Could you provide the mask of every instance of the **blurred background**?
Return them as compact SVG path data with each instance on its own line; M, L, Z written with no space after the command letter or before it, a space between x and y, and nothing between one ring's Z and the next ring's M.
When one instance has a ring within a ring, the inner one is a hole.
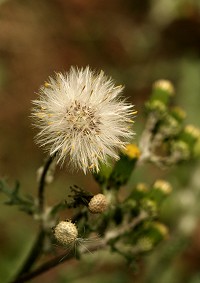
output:
M80 0L0 0L0 135L0 176L7 177L12 186L16 180L20 180L23 193L36 195L36 171L45 158L45 153L34 144L36 130L32 128L30 119L31 101L36 98L39 87L48 77L58 71L68 71L71 65L82 67L89 65L96 70L103 69L108 76L112 76L117 84L125 85L124 95L134 104L139 112L135 126L138 140L145 121L143 115L144 101L149 97L152 83L157 79L169 79L174 83L176 90L175 103L183 107L187 113L187 121L200 127L199 111L200 107L200 0L195 0ZM135 172L132 181L148 181L167 176L174 186L174 193L167 202L162 212L163 220L170 226L171 232L170 239L159 246L155 251L144 258L136 272L127 266L124 260L118 256L98 253L87 257L80 265L75 261L63 265L31 281L35 283L40 282L70 282L83 283L89 280L96 282L108 282L167 283L200 283L200 212L198 207L200 198L200 165L197 163L164 172L147 167L142 171ZM1 196L0 232L0 274L1 282L7 282L19 267L30 247L37 232L37 223L31 223L29 217L14 208L2 205L5 197ZM47 200L50 205L66 197L69 185L76 184L93 191L99 191L90 175L84 176L80 173L70 173L65 168L58 172L54 184L48 189Z

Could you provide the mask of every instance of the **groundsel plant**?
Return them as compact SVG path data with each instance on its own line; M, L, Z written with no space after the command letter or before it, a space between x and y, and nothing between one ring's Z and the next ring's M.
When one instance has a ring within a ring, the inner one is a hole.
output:
M54 78L50 77L48 81L39 89L39 98L33 101L34 107L32 113L34 120L34 125L40 129L36 139L37 143L46 148L52 157L56 152L57 161L62 164L67 157L69 157L71 167L81 169L85 173L89 170L99 172L99 161L105 163L108 157L118 159L118 154L119 150L123 149L127 143L133 136L132 124L135 113L132 105L128 103L120 96L123 90L123 86L115 86L111 78L106 77L103 71L98 73L93 71L88 67L80 69L72 67L68 73L63 74L57 73Z
M56 74L54 78L50 78L40 89L38 99L33 101L34 106L32 112L35 126L40 129L35 141L48 150L48 157L44 164L37 170L38 193L37 197L28 197L20 192L19 182L13 189L5 179L0 180L0 191L8 197L7 205L16 205L22 211L26 213L39 223L39 230L34 243L22 266L10 283L19 283L26 282L62 263L75 257L80 260L85 253L93 253L98 250L108 250L124 257L128 263L135 267L145 254L150 253L162 240L173 241L173 237L168 237L170 231L161 218L160 211L162 204L175 190L168 181L160 178L148 182L145 174L139 176L130 182L132 173L137 173L137 168L150 163L152 167L168 168L172 171L172 166L196 160L200 157L200 130L194 126L185 124L185 113L180 107L171 107L171 100L176 93L170 81L160 80L154 83L150 96L144 106L146 116L145 124L140 137L137 136L139 146L128 142L133 136L132 124L135 113L133 106L121 98L122 87L114 85L113 81L105 76L103 72L92 72L90 68L80 69L72 67L67 74ZM50 206L46 203L45 194L45 188L54 181L56 161L62 164L65 160L69 158L71 167L83 170L85 172L91 171L98 186L98 192L94 194L88 183L87 190L78 184L70 185L67 191L59 202ZM108 166L106 158L113 158L117 160ZM63 250L62 254L55 249L55 241ZM71 220L63 220L63 213L66 218L69 212ZM174 244L170 242L170 248Z

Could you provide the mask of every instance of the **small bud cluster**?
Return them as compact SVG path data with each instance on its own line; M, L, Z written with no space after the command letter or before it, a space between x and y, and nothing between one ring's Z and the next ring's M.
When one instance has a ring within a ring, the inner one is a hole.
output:
M170 107L170 102L171 96L175 93L173 85L169 81L161 80L154 83L151 95L149 100L146 104L146 106L148 117L145 131L144 132L140 141L140 147L142 151L140 160L150 161L160 166L167 166L175 164L195 158L198 156L198 142L200 145L200 130L192 125L184 125L184 120L186 116L185 112L179 107Z

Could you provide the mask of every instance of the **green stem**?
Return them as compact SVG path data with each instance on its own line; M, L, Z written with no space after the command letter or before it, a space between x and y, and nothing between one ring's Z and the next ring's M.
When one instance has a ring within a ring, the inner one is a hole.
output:
M46 162L44 166L42 174L40 179L38 191L39 208L39 212L42 213L44 209L44 195L45 181L46 175L51 164L55 156L55 155L51 156L50 156Z
M35 262L41 253L41 247L43 244L45 233L42 229L38 234L38 235L32 248L24 264L18 273L16 277L16 278L20 278L23 274L29 272L32 266Z
M81 252L81 255L82 254L95 251L101 248L102 249L106 247L108 245L109 241L113 239L122 235L128 231L132 229L142 221L145 220L148 215L144 212L143 211L130 223L128 223L124 224L119 230L118 228L107 232L104 238L100 242L95 245L93 243L85 250L84 248ZM31 272L24 274L13 281L10 283L21 283L26 282L53 268L66 261L73 258L74 254L72 250L71 253L67 254L66 253L56 257L48 261L37 268Z
M19 278L23 277L23 274L27 274L31 269L34 264L40 255L42 251L43 244L45 236L45 231L43 227L43 223L41 223L39 232L34 244L31 250L22 267L18 273L14 282L24 282ZM42 174L40 180L38 190L38 191L39 213L42 214L44 209L44 199L45 179L49 168L55 156L55 155L49 157L44 166Z
M73 250L71 253L66 255L66 253L56 257L48 261L37 268L33 271L25 274L18 278L10 282L13 283L21 283L26 282L42 274L68 260L72 259L74 256ZM88 249L91 252L96 250L100 247L98 246L94 246ZM86 253L89 251L87 250L82 253ZM104 245L105 247L105 244Z

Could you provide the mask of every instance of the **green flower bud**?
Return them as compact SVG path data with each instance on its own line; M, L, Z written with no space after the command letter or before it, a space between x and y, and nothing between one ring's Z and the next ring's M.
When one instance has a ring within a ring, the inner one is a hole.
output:
M181 160L187 160L189 159L191 154L190 149L187 143L183 141L179 140L176 141L173 141L172 144L171 150L173 155L175 155L175 154L180 157L178 158Z
M153 189L161 192L165 195L167 195L171 193L172 191L172 187L170 183L164 180L157 180L153 185Z
M155 112L158 116L163 116L166 112L167 114L167 108L165 104L161 101L157 100L152 100L148 101L145 105L147 110L151 112Z
M151 191L150 189L149 197L152 201L153 200L158 204L160 204L165 198L165 197L171 193L172 189L171 184L163 180L157 180L153 185Z
M157 204L154 200L148 199L144 199L141 201L141 205L144 210L151 216L153 217L157 215L158 208Z
M142 199L146 198L149 192L149 190L146 184L144 183L138 183L136 187L134 188L129 197L129 199L132 199L136 201L140 201Z
M153 86L151 98L150 100L153 101L158 100L162 102L163 104L167 105L171 96L173 96L175 92L174 87L170 81L161 79L163 80L159 80L154 83Z
M181 126L179 122L172 116L170 115L166 115L164 119L161 122L159 129L159 131L163 136L167 137L177 135L181 130Z
M152 223L152 227L159 233L160 233L160 235L163 239L167 238L169 234L169 230L167 226L164 224L160 222L156 222L156 221Z
M147 252L151 250L152 250L154 245L152 240L151 238L147 236L142 236L144 237L139 238L136 244L137 247L140 252Z
M186 117L186 112L181 108L177 106L173 107L172 107L170 112L171 114L177 121L182 122Z

